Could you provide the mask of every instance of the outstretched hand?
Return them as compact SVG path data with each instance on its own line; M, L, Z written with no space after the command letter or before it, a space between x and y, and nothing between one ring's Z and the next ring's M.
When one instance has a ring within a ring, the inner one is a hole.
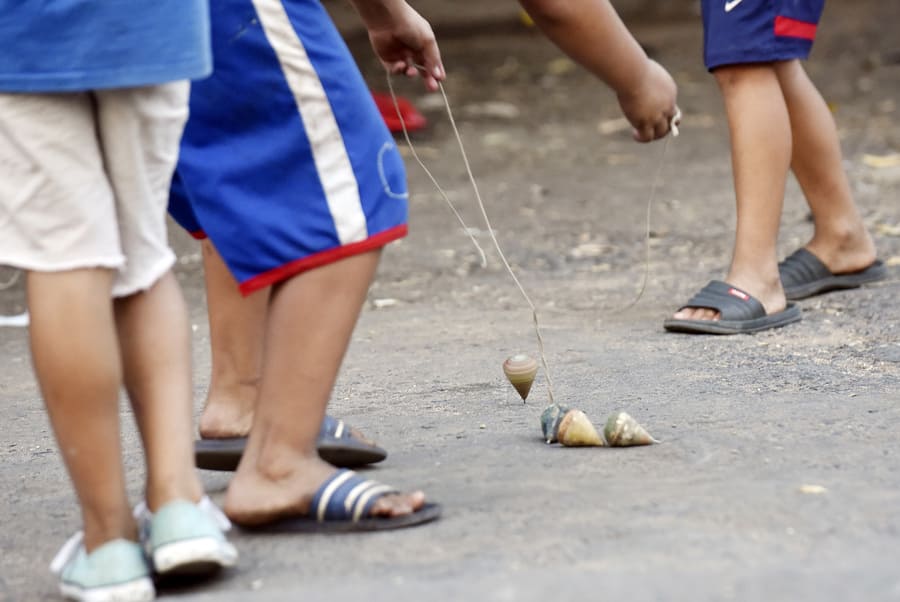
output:
M436 40L430 24L413 9L404 2L384 24L367 26L371 44L376 54L391 74L404 74L409 77L416 77L421 75L428 90L437 91L439 82L445 78L445 72Z

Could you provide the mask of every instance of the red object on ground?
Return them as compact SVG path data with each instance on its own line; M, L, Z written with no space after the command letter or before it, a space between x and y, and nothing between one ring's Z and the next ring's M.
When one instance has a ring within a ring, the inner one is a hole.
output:
M372 96L387 126L392 133L397 133L402 132L402 126L390 94L373 92ZM423 129L427 126L427 120L415 107L408 99L397 96L397 108L398 106L407 131L412 132Z

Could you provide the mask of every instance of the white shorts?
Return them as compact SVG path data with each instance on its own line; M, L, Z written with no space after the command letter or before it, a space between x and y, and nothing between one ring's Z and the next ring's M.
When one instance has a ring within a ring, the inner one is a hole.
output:
M187 116L189 83L185 81L156 86L77 93L45 94L0 93L0 263L26 270L46 272L99 267L117 270L112 292L114 297L127 296L150 287L172 267L175 257L168 244L165 216L170 183L178 155L180 138Z

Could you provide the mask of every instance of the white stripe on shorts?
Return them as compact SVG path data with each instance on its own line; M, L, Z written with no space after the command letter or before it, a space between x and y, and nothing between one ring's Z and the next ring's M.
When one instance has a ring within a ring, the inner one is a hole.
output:
M313 157L341 245L365 240L368 236L367 224L360 198L359 187L340 130L323 86L302 42L293 27L281 0L252 0L267 38L277 56L289 87L294 97L310 143Z

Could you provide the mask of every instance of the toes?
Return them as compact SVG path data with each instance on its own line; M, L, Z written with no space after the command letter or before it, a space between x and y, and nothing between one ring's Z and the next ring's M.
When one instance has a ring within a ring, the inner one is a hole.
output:
M683 320L708 321L716 321L720 319L720 315L718 311L707 308L693 308L689 307L676 312L673 316L674 319Z
M374 446L376 445L375 441L369 438L363 433L359 430L355 428L351 427L350 432L352 437L368 445Z
M421 508L424 504L425 500L424 492L418 491L410 494L395 494L383 496L376 501L370 512L370 516L399 516L411 514Z

